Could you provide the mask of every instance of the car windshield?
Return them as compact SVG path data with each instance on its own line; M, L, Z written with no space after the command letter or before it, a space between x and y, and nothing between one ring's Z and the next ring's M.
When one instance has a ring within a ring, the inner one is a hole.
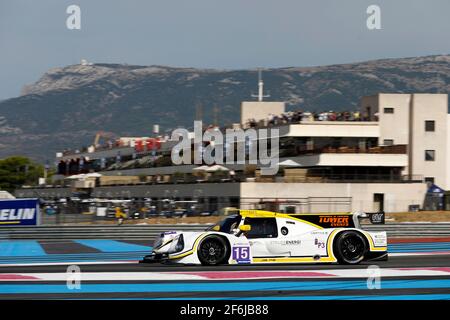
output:
M241 220L241 216L236 214L237 215L232 215L228 216L216 224L212 226L207 229L209 231L216 229L215 231L220 231L221 232L227 233L231 233L233 230L237 228ZM218 227L220 228L217 230L217 226Z

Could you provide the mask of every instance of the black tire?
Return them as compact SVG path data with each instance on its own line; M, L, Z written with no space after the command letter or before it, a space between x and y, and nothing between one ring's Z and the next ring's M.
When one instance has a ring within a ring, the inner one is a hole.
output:
M348 231L344 231L338 235L334 242L334 253L339 263L344 264L357 264L364 260L368 247L366 238L359 232L352 230Z
M199 245L197 251L198 257L202 265L217 265L226 263L228 259L230 252L229 246L227 242L224 238L218 236L212 235L204 238Z

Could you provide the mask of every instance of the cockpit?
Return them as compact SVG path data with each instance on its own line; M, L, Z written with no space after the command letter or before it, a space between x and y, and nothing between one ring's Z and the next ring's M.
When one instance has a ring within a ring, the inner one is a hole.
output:
M216 224L208 228L207 231L217 231L221 232L228 233L228 234L233 233L234 230L237 229L240 223L242 218L241 216L237 214L233 214L233 215L228 216Z

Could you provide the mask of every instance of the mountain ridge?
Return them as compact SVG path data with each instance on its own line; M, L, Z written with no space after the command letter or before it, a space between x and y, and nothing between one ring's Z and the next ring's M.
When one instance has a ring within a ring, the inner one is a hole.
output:
M39 161L54 160L55 152L68 148L77 148L90 144L98 131L106 131L118 135L148 135L153 124L159 124L163 130L168 132L179 126L192 127L198 105L202 105L204 121L211 123L213 119L213 108L219 108L220 124L239 121L240 102L252 100L251 94L257 92L257 69L224 69L177 67L152 65L148 66L97 63L90 65L71 65L48 70L37 82L23 87L21 96L0 101L0 157L16 154L29 156ZM448 93L450 89L450 54L393 59L381 59L362 62L305 67L263 68L264 83L273 101L286 101L289 109L299 109L312 111L329 110L341 111L357 109L360 97L380 93Z

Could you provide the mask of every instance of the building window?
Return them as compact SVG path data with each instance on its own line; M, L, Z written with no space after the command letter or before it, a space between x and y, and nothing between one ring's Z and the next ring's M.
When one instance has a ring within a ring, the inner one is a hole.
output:
M394 144L394 140L392 139L384 139L384 146L392 146Z
M435 121L433 120L426 120L425 123L425 131L428 132L434 132L435 130Z
M434 184L435 178L433 177L425 177L424 181L429 184Z
M425 161L435 161L435 150L425 150Z
M386 107L385 109L384 107L384 113L387 114L393 114L394 112L394 108L390 107Z

